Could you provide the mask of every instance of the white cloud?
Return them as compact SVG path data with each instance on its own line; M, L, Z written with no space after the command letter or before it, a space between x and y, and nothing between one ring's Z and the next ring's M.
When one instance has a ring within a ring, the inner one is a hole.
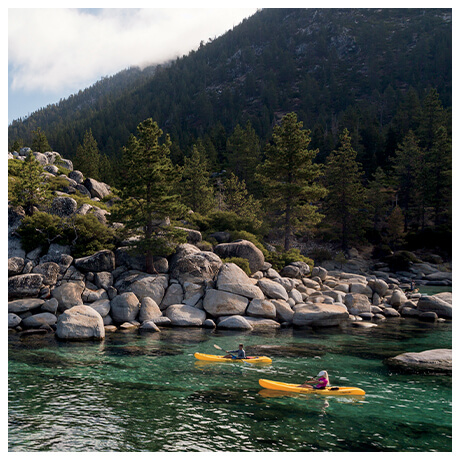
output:
M83 87L94 82L102 76L110 75L130 66L156 63L185 54L199 45L200 41L220 35L254 13L256 9L213 9L205 8L183 9L111 9L91 10L42 8L38 9L8 9L8 56L11 91L55 91Z

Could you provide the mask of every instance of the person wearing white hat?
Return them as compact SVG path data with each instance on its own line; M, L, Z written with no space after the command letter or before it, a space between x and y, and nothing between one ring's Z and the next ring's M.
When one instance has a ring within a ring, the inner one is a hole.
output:
M329 382L329 379L327 371L323 370L318 373L318 374L316 378L309 380L305 381L304 383L299 385L299 387L302 387L316 389L325 389Z

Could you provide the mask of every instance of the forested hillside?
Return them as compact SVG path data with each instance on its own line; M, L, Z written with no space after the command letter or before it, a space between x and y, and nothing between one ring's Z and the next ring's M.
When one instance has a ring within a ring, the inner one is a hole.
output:
M284 227L283 237L290 241L315 227L324 240L339 241L344 249L358 240L400 247L405 243L427 244L426 229L437 234L429 236L430 244L450 245L445 236L451 225L451 191L452 19L450 9L269 9L260 11L221 37L202 44L199 49L169 63L143 70L131 69L106 79L60 103L38 111L26 119L13 122L9 127L9 149L31 144L39 128L46 133L50 148L72 159L82 171L97 164L84 156L91 152L102 159L99 171L91 171L92 176L121 187L122 154L140 123L150 118L171 138L167 142L173 164L184 167L179 193L188 207L205 217L213 207L233 212L254 223L265 218L273 232L280 227L275 222L288 215L292 222ZM300 162L285 200L291 203L285 209L279 204L286 179L273 177L285 166L280 160L284 132L289 130L299 144L302 157L310 166L303 172ZM204 175L208 174L200 193L191 186ZM204 197L210 186L214 194L206 209ZM296 204L292 190L297 188L300 199ZM312 217L307 227L297 223L308 219ZM206 224L197 218L194 223L205 228ZM425 235L422 243L416 239L421 232ZM292 214L292 202L300 216Z

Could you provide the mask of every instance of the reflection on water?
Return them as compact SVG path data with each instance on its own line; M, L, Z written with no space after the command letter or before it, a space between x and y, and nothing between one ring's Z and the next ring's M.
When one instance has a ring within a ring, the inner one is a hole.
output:
M425 323L401 321L396 325L389 323L366 333L352 329L315 331L286 329L273 334L256 334L218 333L202 329L165 329L159 334L117 333L108 335L103 343L74 343L58 342L51 336L20 338L17 334L9 337L9 451L353 451L449 451L452 447L451 377L420 375L404 375L391 372L382 359L406 351L451 347L451 325L446 323L427 328ZM358 386L366 390L366 397L302 395L263 389L258 384L259 378L297 382L322 370L327 368L333 385ZM273 357L272 365L197 362L194 352L214 353L213 343L225 349L233 349L242 340L247 348Z

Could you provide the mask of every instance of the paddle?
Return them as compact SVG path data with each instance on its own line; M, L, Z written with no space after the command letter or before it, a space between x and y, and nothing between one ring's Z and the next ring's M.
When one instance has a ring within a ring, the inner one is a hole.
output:
M219 346L215 344L212 345L215 347L215 348L225 352L227 352Z

